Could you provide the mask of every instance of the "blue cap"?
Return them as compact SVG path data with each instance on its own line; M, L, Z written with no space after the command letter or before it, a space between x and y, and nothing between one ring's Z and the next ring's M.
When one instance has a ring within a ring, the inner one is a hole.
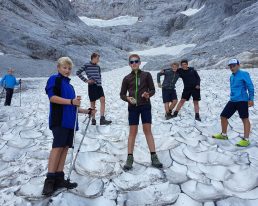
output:
M235 59L231 59L230 61L229 59L228 66L231 65L239 65L240 64L239 60Z

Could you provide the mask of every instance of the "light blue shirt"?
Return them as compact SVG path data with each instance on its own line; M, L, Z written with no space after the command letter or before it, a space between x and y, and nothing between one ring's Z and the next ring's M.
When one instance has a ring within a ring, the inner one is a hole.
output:
M230 96L230 101L234 102L245 101L254 101L254 86L250 77L249 73L245 71L239 70L237 72L232 74L230 78L230 87L231 91Z
M2 87L6 88L15 89L13 88L17 85L19 85L19 81L17 81L15 77L12 75L8 74L6 75L1 79L0 84Z

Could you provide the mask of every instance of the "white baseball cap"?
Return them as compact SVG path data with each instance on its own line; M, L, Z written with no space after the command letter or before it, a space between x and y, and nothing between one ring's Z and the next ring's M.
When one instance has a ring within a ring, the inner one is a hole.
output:
M235 65L233 64L238 65L240 64L239 60L235 59L230 59L228 63L228 67L230 65Z

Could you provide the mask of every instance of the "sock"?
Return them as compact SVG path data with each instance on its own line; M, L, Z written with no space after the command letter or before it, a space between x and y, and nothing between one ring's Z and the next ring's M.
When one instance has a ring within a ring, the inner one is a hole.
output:
M243 140L245 140L249 141L249 137L243 137Z
M199 117L200 116L198 112L197 114L196 112L195 117Z
M133 156L133 154L128 154L128 156Z
M169 113L172 113L172 110L169 110Z
M227 136L227 134L225 133L220 133L224 136Z
M52 179L54 179L56 177L56 173L47 173L46 177L47 175L47 178Z
M101 119L105 119L105 116L101 116L100 120Z
M62 171L61 173L60 171L55 173L57 177L64 177L64 172Z
M156 155L156 152L151 152L151 155Z

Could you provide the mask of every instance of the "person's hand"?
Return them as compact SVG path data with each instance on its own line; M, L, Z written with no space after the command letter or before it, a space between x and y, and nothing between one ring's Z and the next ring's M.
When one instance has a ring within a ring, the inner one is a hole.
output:
M96 82L93 80L89 80L86 82L90 85L94 84Z
M72 100L72 104L75 106L78 106L79 107L81 103L81 97L78 97Z
M150 98L150 94L148 92L144 92L142 95L143 98L149 99Z
M158 87L161 88L162 88L162 87L161 83L158 83Z
M200 86L198 85L194 88L199 89L200 89Z
M248 104L249 107L253 107L254 106L254 102L253 101L249 101Z
M92 116L94 116L96 114L97 110L95 109L89 108L88 110L88 114Z
M136 104L136 100L132 97L127 97L127 101L131 104L134 104L132 105Z
M164 73L164 69L163 69L159 71L161 72L159 73Z

